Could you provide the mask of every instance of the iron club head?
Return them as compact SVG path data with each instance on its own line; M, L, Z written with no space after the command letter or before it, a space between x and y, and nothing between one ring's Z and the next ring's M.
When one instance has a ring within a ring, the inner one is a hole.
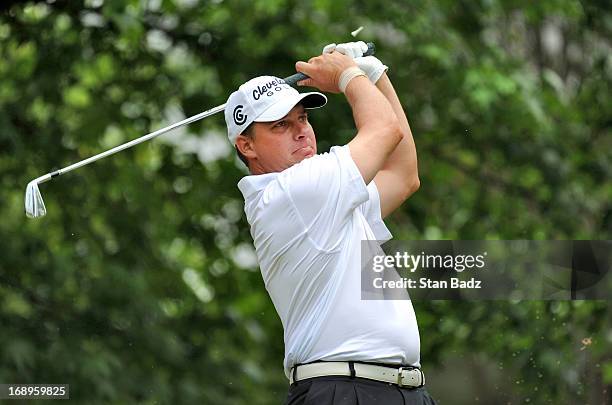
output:
M44 216L46 213L46 208L40 192L38 186L38 179L29 182L26 188L25 199L25 207L26 215L31 218L36 218Z

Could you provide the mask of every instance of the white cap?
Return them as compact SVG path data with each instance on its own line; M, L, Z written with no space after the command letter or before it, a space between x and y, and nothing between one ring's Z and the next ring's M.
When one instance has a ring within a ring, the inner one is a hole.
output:
M318 92L300 93L280 78L272 76L260 76L250 80L243 84L234 92L229 97L225 107L225 119L228 131L228 138L233 145L240 134L253 122L269 122L279 120L285 116L300 102L307 109L323 107L327 101L326 96Z

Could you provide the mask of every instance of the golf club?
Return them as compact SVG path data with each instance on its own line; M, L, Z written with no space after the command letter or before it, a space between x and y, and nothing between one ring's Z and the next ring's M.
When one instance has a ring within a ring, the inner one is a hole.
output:
M150 133L141 137L117 146L111 149L65 167L46 174L35 179L29 182L26 188L25 197L25 207L26 215L31 218L43 217L46 213L46 208L41 194L38 185L76 169L151 139L177 128L208 117L224 110L226 104L222 104L173 124ZM284 79L284 81L290 85L295 85L298 81L308 78L304 73L297 73ZM375 52L375 47L373 43L367 43L368 49L363 56L373 55Z

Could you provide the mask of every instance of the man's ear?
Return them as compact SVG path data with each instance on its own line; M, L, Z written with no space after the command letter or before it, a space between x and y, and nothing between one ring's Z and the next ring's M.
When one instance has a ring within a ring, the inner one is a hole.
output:
M246 157L250 159L254 159L257 158L257 154L253 146L253 141L252 137L248 137L243 135L239 135L236 140L236 146L241 153Z

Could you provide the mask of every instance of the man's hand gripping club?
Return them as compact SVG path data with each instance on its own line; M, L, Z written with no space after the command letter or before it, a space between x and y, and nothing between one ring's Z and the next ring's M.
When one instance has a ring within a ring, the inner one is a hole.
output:
M298 61L295 66L297 71L306 74L310 78L297 82L298 86L305 86L314 87L324 92L336 93L340 93L341 89L339 88L340 78L343 72L352 67L357 68L357 65L350 57L338 52L333 52L310 58L308 62Z
M397 118L390 103L381 92L370 81L351 58L338 52L330 52L310 59L308 63L300 61L296 63L296 70L310 76L307 80L300 81L298 85L315 87L322 91L336 93L340 92L342 88L352 109L357 131L356 137L348 143L352 158L360 172L366 184L370 183L403 137Z

